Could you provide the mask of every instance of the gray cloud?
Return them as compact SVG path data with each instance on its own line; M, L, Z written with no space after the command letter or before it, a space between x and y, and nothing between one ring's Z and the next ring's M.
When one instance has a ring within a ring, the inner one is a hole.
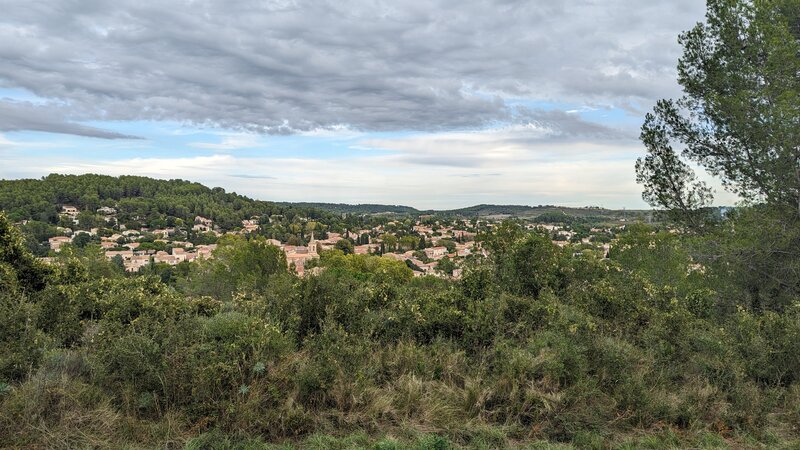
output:
M228 176L236 178L249 179L277 179L274 176L262 175L240 174L232 174L228 175Z
M267 133L291 133L341 126L368 131L416 130L437 131L477 127L516 120L518 112L508 101L513 98L603 103L626 107L632 104L651 104L656 98L675 94L676 34L703 16L702 1L649 2L624 0L510 1L458 2L454 0L410 0L405 2L340 0L283 0L279 1L165 0L160 2L79 0L51 1L7 0L0 18L0 85L27 89L55 105L68 105L68 113L50 113L51 120L20 119L26 111L0 109L0 130L33 129L102 137L122 137L73 123L82 120L174 120ZM553 112L549 122L561 123L563 134L587 132L587 123L572 129L573 123Z
M526 109L521 109L517 117L518 122L533 124L547 130L544 135L535 137L536 141L574 141L597 140L612 141L617 140L626 141L637 135L629 130L619 129L585 120L575 113L570 113L558 110ZM531 140L530 136L521 136L526 141Z
M497 177L503 175L499 173L488 173L484 174L478 173L470 173L466 174L456 174L451 176L462 178L471 178L492 177Z
M630 160L641 149L635 131L630 128L616 128L583 120L579 114L555 110L516 108L513 123L488 129L431 133L419 133L409 136L381 138L371 137L359 141L358 145L366 149L376 149L393 152L387 156L394 164L418 166L435 166L457 168L482 169L491 168L500 170L524 163L548 163L570 159L599 161L608 158L622 158Z
M66 113L63 108L41 105L36 105L25 102L16 102L4 101L0 99L0 132L28 130L67 134L89 137L109 139L139 139L138 137L126 135L79 124L68 121L66 117Z

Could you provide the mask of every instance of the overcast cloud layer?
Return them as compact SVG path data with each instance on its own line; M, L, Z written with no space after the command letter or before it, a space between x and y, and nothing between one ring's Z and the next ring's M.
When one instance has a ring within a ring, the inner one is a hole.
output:
M407 169L403 176L421 181L427 167L463 168L459 177L469 181L473 169L502 176L528 162L562 158L576 164L614 161L607 167L631 167L625 174L605 174L600 178L631 177L640 117L658 98L676 96L675 66L679 51L676 35L703 18L704 6L699 0L652 2L642 0L488 1L412 0L402 1L207 1L75 0L53 1L5 0L0 15L0 87L30 93L30 99L0 97L0 131L8 135L2 148L13 148L14 134L29 130L114 140L146 137L147 131L120 132L104 129L104 124L131 121L173 123L226 133L217 142L194 142L188 145L196 151L215 152L236 172L227 175L239 180L273 180L277 174L254 170L250 173L231 161L246 159L225 153L241 148L257 148L265 137L280 135L314 136L362 133L356 148L391 152L390 161ZM115 160L94 160L89 166L109 173ZM584 113L595 110L621 113L609 119ZM87 160L73 156L74 163L61 168L86 167ZM377 136L382 133L407 133L400 137ZM158 158L143 150L141 158Z
M659 2L621 0L515 1L302 1L108 1L90 0L54 1L6 0L0 20L0 78L6 86L24 88L44 98L69 104L71 120L173 119L278 133L343 125L362 130L432 130L479 126L512 119L515 113L506 100L510 97L620 105L645 104L675 92L676 33L702 18L702 5L696 0Z

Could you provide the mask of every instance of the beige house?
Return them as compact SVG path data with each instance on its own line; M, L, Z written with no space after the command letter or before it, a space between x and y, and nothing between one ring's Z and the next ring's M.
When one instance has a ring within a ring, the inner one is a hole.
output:
M407 259L404 255L393 253L386 253L381 256L388 258L400 261L404 261Z
M448 254L447 248L443 246L433 247L424 249L426 256L431 259L440 259Z
M139 272L140 269L150 263L150 256L146 255L134 255L130 259L123 262L124 267L127 272Z
M438 264L439 263L435 261L433 262L421 264L416 264L427 274L434 273L435 269Z
M193 231L205 232L212 231L211 227L201 223L196 223L192 228Z
M470 255L472 252L471 247L469 247L465 245L459 246L457 244L456 252L457 256L461 257L465 257Z
M370 254L375 252L380 249L380 244L363 244L365 245L354 246L354 254Z
M476 237L476 233L460 230L456 230L452 233L454 238L462 238L470 240L474 239Z
M155 263L165 263L171 265L175 265L182 261L176 256L168 254L168 253L163 251L159 251L153 258Z
M73 240L69 237L65 236L55 236L57 237L52 237L48 239L49 245L52 250L56 252L60 251L63 244L69 243Z
M208 245L198 245L197 248L197 256L200 257L207 258L211 258L212 256L212 252L217 248L217 244L210 244Z
M433 231L432 228L426 226L420 225L415 225L414 227L413 225L413 230L420 234L430 235Z
M123 260L127 260L131 259L134 255L132 250L122 250L118 251L106 251L105 254L108 259L111 259L117 256L120 256Z
M60 213L71 216L76 216L79 212L79 211L76 207L69 205L63 205L62 208L62 212Z

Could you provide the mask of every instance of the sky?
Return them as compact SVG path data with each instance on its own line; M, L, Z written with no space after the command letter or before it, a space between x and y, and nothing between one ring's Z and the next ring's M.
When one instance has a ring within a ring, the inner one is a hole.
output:
M698 0L655 2L640 0L486 0L471 2L448 0L287 0L197 1L5 0L0 18L0 178L35 178L51 173L94 173L188 179L264 200L402 204L422 208L454 208L482 203L643 208L634 170L635 159L646 152L637 137L644 115L659 99L680 96L675 67L680 53L677 36L704 18L704 4Z

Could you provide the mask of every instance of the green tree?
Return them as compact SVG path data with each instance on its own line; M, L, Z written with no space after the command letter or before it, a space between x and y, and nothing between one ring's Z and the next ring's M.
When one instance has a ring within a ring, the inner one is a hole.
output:
M385 245L386 251L390 251L390 252L395 250L397 246L397 238L393 234L385 233L380 236L380 238Z
M46 338L36 326L37 307L28 297L43 290L51 280L52 270L33 257L24 245L21 233L11 225L4 213L0 211L0 381L4 381L21 378L40 358L45 348Z
M78 248L83 248L95 241L94 237L86 233L79 233L74 237L72 241L72 245Z
M225 236L218 241L218 248L214 251L212 259L200 261L193 267L183 285L190 292L201 295L209 295L222 300L230 299L238 291L257 291L265 288L271 275L286 272L287 266L285 255L279 248L270 244L262 237L256 237L249 240L240 236Z
M735 0L713 0L708 2L706 20L680 36L684 51L678 65L679 81L685 93L679 100L660 100L653 112L646 116L641 137L649 154L636 162L637 180L644 185L643 198L654 206L666 209L682 222L696 228L703 224L697 210L711 203L711 188L699 181L686 160L697 164L711 174L720 178L725 188L750 201L762 202L791 210L793 215L800 215L800 105L800 7L796 0L757 1ZM673 148L677 144L683 149L680 155Z
M523 295L538 296L541 291L546 288L555 289L559 287L562 276L561 269L565 267L564 256L560 248L555 245L545 236L537 234L531 234L514 242L503 256L494 258L500 283L507 287L509 291Z
M105 225L105 221L99 217L95 214L89 211L80 211L77 216L78 222L78 226L82 229L88 230L92 228L98 227L102 225Z
M456 267L454 262L447 256L445 256L439 260L435 269L447 275L451 275Z
M0 289L14 290L19 289L30 292L43 289L52 271L32 255L26 248L21 233L10 222L4 213L0 210Z
M112 263L118 268L122 271L125 271L124 262L121 256L119 255L115 255L111 260Z
M354 253L354 247L352 242L348 239L342 239L337 241L335 245L335 249L340 250L343 254L348 255Z
M446 247L448 252L452 253L456 251L456 243L453 241L449 239L442 239L437 242L437 245Z
M326 268L339 274L347 274L355 276L360 279L369 279L374 281L387 283L391 285L398 285L409 281L413 276L412 271L402 262L393 259L380 257L372 255L347 255L340 252L333 251L324 253L320 262L321 266Z
M35 220L31 220L20 227L20 231L24 234L28 249L36 256L47 256L49 249L49 245L47 241L50 237L56 236L57 232L55 227L47 223Z
M618 262L623 267L634 272L641 273L657 285L673 288L679 285L686 277L689 272L692 261L681 239L675 234L663 231L658 232L652 227L641 224L634 224L627 227L627 232L622 235L609 252L609 258Z
M800 279L795 262L800 259L795 231L800 224L800 113L800 4L795 0L753 1L737 0L708 1L706 20L679 37L684 50L678 65L679 81L685 93L679 100L661 100L645 120L641 136L649 154L637 161L637 180L644 185L643 198L656 207L664 208L672 219L706 235L706 241L698 243L697 260L714 273L731 304L748 305L756 311L765 308L781 311L800 291ZM712 201L711 190L698 180L689 163L694 163L721 180L724 187L744 199L750 208L731 215L721 227L707 227L709 214L702 208Z
M510 252L512 248L524 235L524 231L518 223L510 220L504 220L501 224L497 225L491 233L483 233L479 235L479 239L484 241L486 246L497 260L502 260L506 254Z
M418 239L415 236L408 235L400 237L398 245L404 250L413 250L417 248Z

